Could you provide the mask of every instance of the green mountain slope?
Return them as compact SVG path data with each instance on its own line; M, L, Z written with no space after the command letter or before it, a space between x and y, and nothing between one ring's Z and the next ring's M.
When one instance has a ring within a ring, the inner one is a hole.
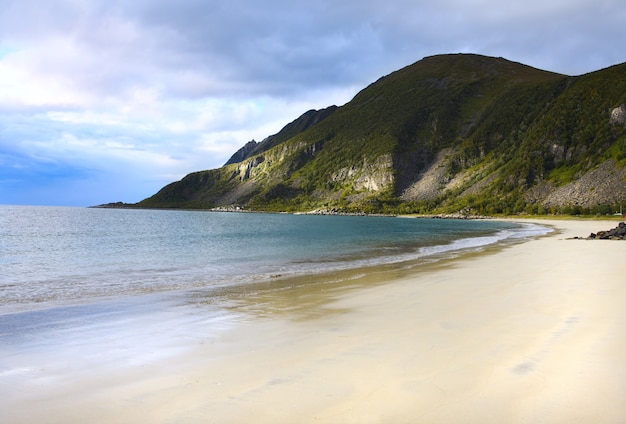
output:
M347 105L306 113L279 132L260 143L249 144L221 168L193 173L165 187L153 196L138 203L138 207L201 208L236 205L259 210L303 211L324 208L342 211L391 212L455 212L461 210L481 214L578 210L611 210L626 194L626 63L575 78L540 70L499 58L460 54L429 57L382 78L361 91Z

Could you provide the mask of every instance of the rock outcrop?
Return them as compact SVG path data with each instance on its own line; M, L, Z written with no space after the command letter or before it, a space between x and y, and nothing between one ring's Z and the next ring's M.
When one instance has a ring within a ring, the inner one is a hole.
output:
M612 110L610 120L611 123L617 125L622 125L626 127L626 103Z
M607 231L599 231L596 233L591 233L587 239L600 240L626 240L626 222L620 222L618 226L614 228Z

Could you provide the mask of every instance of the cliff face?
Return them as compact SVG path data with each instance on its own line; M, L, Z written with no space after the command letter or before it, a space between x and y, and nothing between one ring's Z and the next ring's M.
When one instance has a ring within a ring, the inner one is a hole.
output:
M138 204L143 207L209 208L234 204L262 210L305 210L328 208L350 211L424 212L470 210L477 213L508 213L575 206L584 208L611 207L626 196L626 64L577 77L570 77L540 70L502 59L473 55L444 55L429 57L380 79L360 92L347 105L308 112L262 142L249 142L221 168L191 174Z

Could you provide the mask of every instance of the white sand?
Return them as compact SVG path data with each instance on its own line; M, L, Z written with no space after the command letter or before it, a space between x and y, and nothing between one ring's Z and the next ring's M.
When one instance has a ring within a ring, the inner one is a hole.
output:
M262 312L204 339L175 340L178 346L187 344L186 349L140 364L123 366L103 360L101 365L86 369L70 365L35 381L11 380L20 393L10 392L6 384L0 387L2 422L213 423L626 423L626 242L569 240L565 238L616 227L616 222L582 221L541 221L559 227L560 233L490 253L464 257L425 271L387 273L355 280L353 288L318 287L253 296L239 309Z

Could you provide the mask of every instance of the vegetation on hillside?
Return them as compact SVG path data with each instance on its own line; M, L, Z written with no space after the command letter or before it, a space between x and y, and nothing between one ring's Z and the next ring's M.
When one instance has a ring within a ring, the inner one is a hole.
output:
M140 207L212 208L219 206L238 205L256 210L299 211L326 209L348 212L420 213L466 212L478 214L607 212L615 209L626 193L626 181L621 177L626 161L626 125L609 121L611 111L626 102L626 63L575 78L539 70L503 59L472 55L441 55L427 58L382 78L360 92L347 105L307 113L241 156L242 160L217 169L197 172L165 187L155 195L139 203ZM595 183L576 184L609 160L610 195L580 196L581 190L595 190ZM442 169L429 191L420 189L426 182L423 174L434 167ZM577 193L570 201L562 193ZM435 196L418 195L427 192L436 192Z

